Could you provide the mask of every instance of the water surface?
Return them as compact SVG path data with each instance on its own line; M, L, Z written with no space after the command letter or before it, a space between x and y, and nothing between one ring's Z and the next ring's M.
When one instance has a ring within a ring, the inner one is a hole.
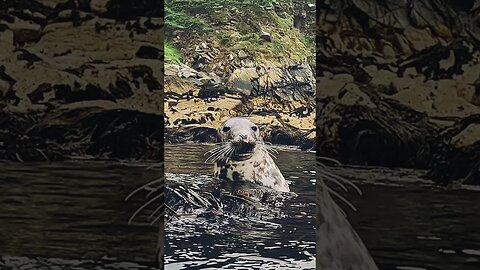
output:
M313 153L280 149L276 161L284 176L290 183L291 190L300 196L284 202L280 210L282 215L272 218L260 220L239 215L229 215L201 218L195 217L190 220L185 218L175 219L166 227L166 270L181 269L315 269L315 188L314 184L315 172L315 157ZM183 145L165 146L166 163L165 168L169 178L183 178L188 177L202 179L198 175L213 175L213 165L204 163L204 153L213 147L209 145L195 145Z
M135 188L160 176L162 172L159 168L146 169L152 164L132 162L78 160L65 162L24 164L0 160L2 190L0 188L0 269L15 265L15 269L94 269L153 269L158 227L138 223L127 225L128 218L142 202L137 198L132 201L124 201L125 196ZM412 170L357 167L338 167L331 170L356 182L364 193L363 197L351 193L346 196L357 206L358 212L346 210L350 221L367 245L380 269L409 269L480 270L480 206L477 191L459 187L448 189L436 187L421 177L424 172ZM314 241L314 169L313 154L299 151L285 150L278 155L277 163L287 179L292 181L292 190L300 195L282 207L283 216L263 222L226 216L196 218L187 217L171 222L166 231L167 239L166 269L308 269L313 267ZM206 144L166 145L166 170L175 177L196 177L203 180L212 173L211 165L203 164L203 153L211 147Z

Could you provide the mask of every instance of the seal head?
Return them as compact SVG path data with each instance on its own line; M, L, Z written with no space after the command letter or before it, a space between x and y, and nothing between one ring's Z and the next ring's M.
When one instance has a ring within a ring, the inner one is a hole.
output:
M223 142L230 142L234 148L231 158L232 160L239 161L250 159L253 155L257 142L262 142L262 140L258 126L254 124L247 119L243 118L231 118L223 124L222 128L218 131Z
M214 177L224 180L233 181L242 181L251 182L268 187L281 192L290 192L289 187L281 172L272 159L270 146L264 143L260 135L260 131L257 125L245 118L236 117L228 120L220 127L218 133L222 142L218 147L206 153L210 155L207 160L215 162L214 171Z

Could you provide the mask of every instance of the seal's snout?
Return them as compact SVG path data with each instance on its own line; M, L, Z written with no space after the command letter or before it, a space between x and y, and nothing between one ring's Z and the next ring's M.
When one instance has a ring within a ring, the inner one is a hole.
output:
M248 144L255 145L256 140L251 136L247 134L240 134L235 137L233 141L235 142L233 143L240 145L244 144Z
M234 137L233 143L235 148L235 159L239 160L243 160L251 157L251 156L254 151L256 144L256 140L251 136L242 134Z

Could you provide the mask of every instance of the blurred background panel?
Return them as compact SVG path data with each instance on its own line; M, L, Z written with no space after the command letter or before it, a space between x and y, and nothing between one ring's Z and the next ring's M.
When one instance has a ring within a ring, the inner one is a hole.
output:
M0 123L1 203L0 266L29 269L52 269L59 267L135 269L137 267L154 265L158 228L147 224L127 224L132 213L141 202L141 197L127 203L124 198L137 187L163 175L162 166L147 170L148 166L163 161L163 3L159 1L112 1L28 0L26 1L0 1Z
M477 269L479 265L479 230L475 227L480 221L476 213L480 210L476 201L478 197L480 146L480 73L480 27L480 1L374 1L348 0L344 1L317 1L317 82L316 86L317 108L317 155L335 158L348 165L328 168L333 172L357 183L365 191L362 199L351 197L359 212L349 214L349 219L369 249L380 269Z

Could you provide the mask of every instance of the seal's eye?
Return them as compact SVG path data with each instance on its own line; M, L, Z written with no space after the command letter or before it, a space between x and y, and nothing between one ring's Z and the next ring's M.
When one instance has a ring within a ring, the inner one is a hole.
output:
M228 132L230 129L231 128L226 126L224 127L223 127L222 131L224 132Z
M257 131L258 128L256 126L252 126L251 128L253 131Z

